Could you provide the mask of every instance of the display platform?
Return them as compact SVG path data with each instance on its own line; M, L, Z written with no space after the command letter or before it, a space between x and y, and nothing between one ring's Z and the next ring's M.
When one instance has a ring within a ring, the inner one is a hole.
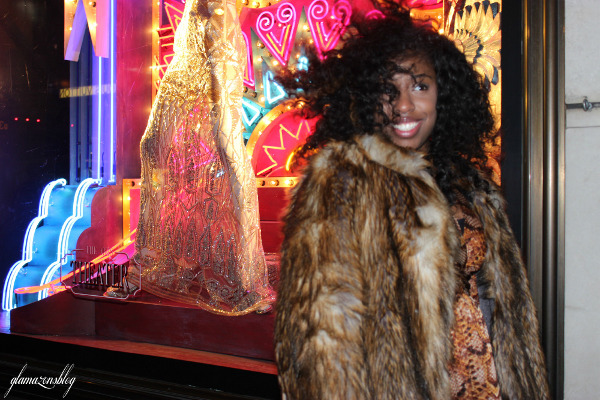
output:
M11 331L16 333L70 336L80 335L158 344L260 359L273 362L273 339L274 317L273 313L259 314L254 313L236 317L216 315L195 307L177 303L145 293L125 301L93 297L86 298L78 297L66 291L37 302L12 310L10 314Z
M273 355L272 337L274 314L251 314L239 317L219 316L193 307L171 302L146 294L124 301L111 299L83 298L66 291L0 315L0 338L4 345L1 351L0 374L4 382L10 382L27 364L26 376L59 376L67 365L74 365L71 375L76 378L76 383L67 398L144 398L267 399L280 397ZM6 398L59 398L58 393L50 392L34 387L19 386L14 393L23 396ZM50 395L50 397L30 397L34 395Z

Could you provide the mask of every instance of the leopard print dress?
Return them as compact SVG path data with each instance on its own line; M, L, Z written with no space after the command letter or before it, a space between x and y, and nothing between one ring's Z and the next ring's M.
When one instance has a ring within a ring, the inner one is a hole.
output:
M466 199L459 197L459 202L452 207L454 218L461 235L462 256L457 265L461 281L454 306L455 326L451 333L454 346L453 353L453 359L449 368L451 383L452 399L479 399L491 400L500 399L500 392L491 343L484 317L479 305L479 299L477 287L477 273L480 269L484 261L487 248L481 223L467 205Z

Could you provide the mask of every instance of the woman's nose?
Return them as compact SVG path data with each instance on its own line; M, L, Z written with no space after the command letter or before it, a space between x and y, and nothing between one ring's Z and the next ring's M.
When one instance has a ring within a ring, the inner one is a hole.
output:
M405 91L401 91L397 96L395 101L394 106L396 113L400 113L402 114L413 111L415 107L413 100L411 95Z

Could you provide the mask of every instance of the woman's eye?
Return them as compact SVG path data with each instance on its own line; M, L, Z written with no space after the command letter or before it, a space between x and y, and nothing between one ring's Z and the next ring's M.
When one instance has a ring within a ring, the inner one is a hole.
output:
M428 85L424 83L417 83L414 88L417 91L424 91L428 89Z

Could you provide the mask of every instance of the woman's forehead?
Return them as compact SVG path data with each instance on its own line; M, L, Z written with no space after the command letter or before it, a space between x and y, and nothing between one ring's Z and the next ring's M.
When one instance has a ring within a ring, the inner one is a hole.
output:
M426 57L419 55L410 55L410 56L394 59L392 64L391 71L392 75L401 74L408 74L413 76L422 75L431 77L435 77L435 70L431 62Z

